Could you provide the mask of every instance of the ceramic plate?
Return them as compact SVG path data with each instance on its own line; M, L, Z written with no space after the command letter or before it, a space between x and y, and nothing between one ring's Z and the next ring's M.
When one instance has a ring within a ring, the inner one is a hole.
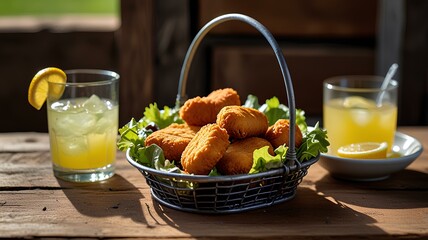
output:
M393 151L392 155L398 157L390 157L386 159L378 159L372 160L343 158L326 154L322 154L319 163L322 167L329 171L332 176L335 177L348 180L365 181L373 181L385 179L394 173L404 169L414 161L422 152L423 148L420 142L416 139L408 135L396 131L394 142Z

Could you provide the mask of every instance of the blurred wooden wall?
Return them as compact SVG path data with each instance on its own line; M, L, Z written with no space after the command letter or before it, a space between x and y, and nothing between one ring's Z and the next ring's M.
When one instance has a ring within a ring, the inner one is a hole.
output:
M0 65L1 83L3 87L0 88L0 108L2 112L0 122L0 132L23 131L28 131L47 132L47 115L45 105L39 111L33 108L28 102L28 89L30 82L35 74L40 70L46 67L54 66L63 69L88 68L109 69L117 72L118 59L117 44L114 32L87 32L83 31L67 32L53 32L48 29L35 32L0 32Z
M216 0L121 0L121 25L119 29L110 31L54 31L48 28L35 31L20 32L0 31L0 69L3 87L0 91L0 107L4 111L0 123L0 132L19 131L47 131L46 108L38 112L27 103L27 90L32 77L40 69L49 66L56 66L64 69L77 68L102 68L117 71L121 74L120 111L120 125L126 123L131 117L140 118L146 106L155 100L160 105L174 105L182 62L190 42L198 30L207 22L218 15L234 12L246 14L258 20L272 32L282 48L293 79L297 107L306 110L309 117L315 121L321 119L322 81L327 77L344 74L380 74L389 61L395 61L395 56L386 61L379 61L380 47L391 41L379 37L379 15L385 10L393 16L397 12L402 14L402 37L394 50L401 62L400 73L401 82L400 97L401 125L428 125L428 78L427 23L428 1L420 0L407 1L401 0L327 0L296 1L288 0L245 0L240 1ZM230 86L236 88L244 99L249 93L256 94L262 101L276 95L285 103L285 91L276 61L271 50L264 39L252 28L238 22L230 22L214 28L204 40L191 67L187 92L190 97L207 94L213 89ZM391 1L405 7L396 7L391 10L384 6ZM379 67L380 62L386 62L383 67Z
M370 75L375 73L376 34L377 14L378 9L377 1L367 0L328 0L299 1L285 0L271 0L259 1L255 0L239 1L217 0L218 1L198 0L197 19L197 27L201 28L205 23L219 15L238 12L253 17L267 27L274 36L282 48L293 82L297 108L305 109L307 117L316 121L320 121L322 117L322 83L326 78L337 75L352 74ZM207 37L205 48L209 48L208 62L210 71L208 89L214 89L222 87L232 87L238 90L243 101L249 93L257 95L262 104L268 98L276 96L287 105L284 83L277 63L272 50L265 39L262 39L261 34L247 24L237 21L223 23L213 29Z

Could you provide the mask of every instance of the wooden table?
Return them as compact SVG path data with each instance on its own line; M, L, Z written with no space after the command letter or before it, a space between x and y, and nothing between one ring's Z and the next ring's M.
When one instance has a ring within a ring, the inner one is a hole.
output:
M428 238L428 150L424 151L421 156L405 170L393 175L387 180L376 182L350 182L334 179L318 164L313 165L298 188L296 197L290 201L270 207L243 213L223 215L204 215L177 211L160 205L152 199L147 185L142 175L125 160L123 152L118 154L117 174L109 180L101 183L87 184L77 184L65 182L57 179L53 176L48 148L47 134L16 133L18 134L0 134L1 149L0 158L0 238L125 238L166 239L232 239L277 239L281 238L294 239L377 239L403 238L407 239ZM399 131L410 135L421 141L426 149L428 145L428 127L401 127Z

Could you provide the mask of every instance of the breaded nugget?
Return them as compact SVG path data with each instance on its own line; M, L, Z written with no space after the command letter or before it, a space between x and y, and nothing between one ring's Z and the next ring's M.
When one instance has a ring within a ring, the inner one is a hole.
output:
M218 112L225 106L234 105L240 105L241 103L240 98L237 92L230 88L226 88L213 91L208 96L204 97L197 97L187 100L181 108L180 111L180 116L186 123L190 125L201 126L205 125L209 123L215 123Z
M229 137L225 129L221 128L216 124L207 124L201 128L185 149L182 155L181 159L181 163L183 167L184 171L192 174L207 175L214 167L226 151L226 150L229 145Z
M231 143L225 153L216 166L218 171L223 174L227 175L240 174L247 174L252 167L253 163L253 154L254 150L261 148L265 146L269 146L269 150L268 150L271 155L274 155L274 151L272 146L269 141L262 138L256 137L251 137L240 140Z
M148 136L145 140L145 146L148 146L152 144L155 144L162 148L164 153L165 158L171 160L179 162L181 158L182 153L186 147L196 134L199 131L200 127L196 126L190 126L186 124L180 124L174 123L169 126L163 129L154 132Z
M281 145L285 144L289 147L289 139L290 123L288 119L279 119L275 124L269 127L265 135L265 138L272 144L275 149ZM295 146L298 147L302 144L302 134L297 124L295 126Z
M230 137L241 139L248 137L255 136L263 136L268 128L268 120L266 116L261 112L256 109L240 106L226 106L218 113L216 122L219 126L226 129Z

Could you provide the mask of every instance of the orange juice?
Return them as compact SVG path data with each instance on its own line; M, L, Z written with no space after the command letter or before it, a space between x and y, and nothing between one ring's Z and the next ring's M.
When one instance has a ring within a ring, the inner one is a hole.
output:
M393 144L396 127L397 115L397 108L394 104L386 102L379 106L372 100L366 98L354 96L343 98L337 98L331 99L323 104L323 115L324 128L327 130L330 142L329 153L335 155L339 147L354 143L369 142L387 142L389 152Z

